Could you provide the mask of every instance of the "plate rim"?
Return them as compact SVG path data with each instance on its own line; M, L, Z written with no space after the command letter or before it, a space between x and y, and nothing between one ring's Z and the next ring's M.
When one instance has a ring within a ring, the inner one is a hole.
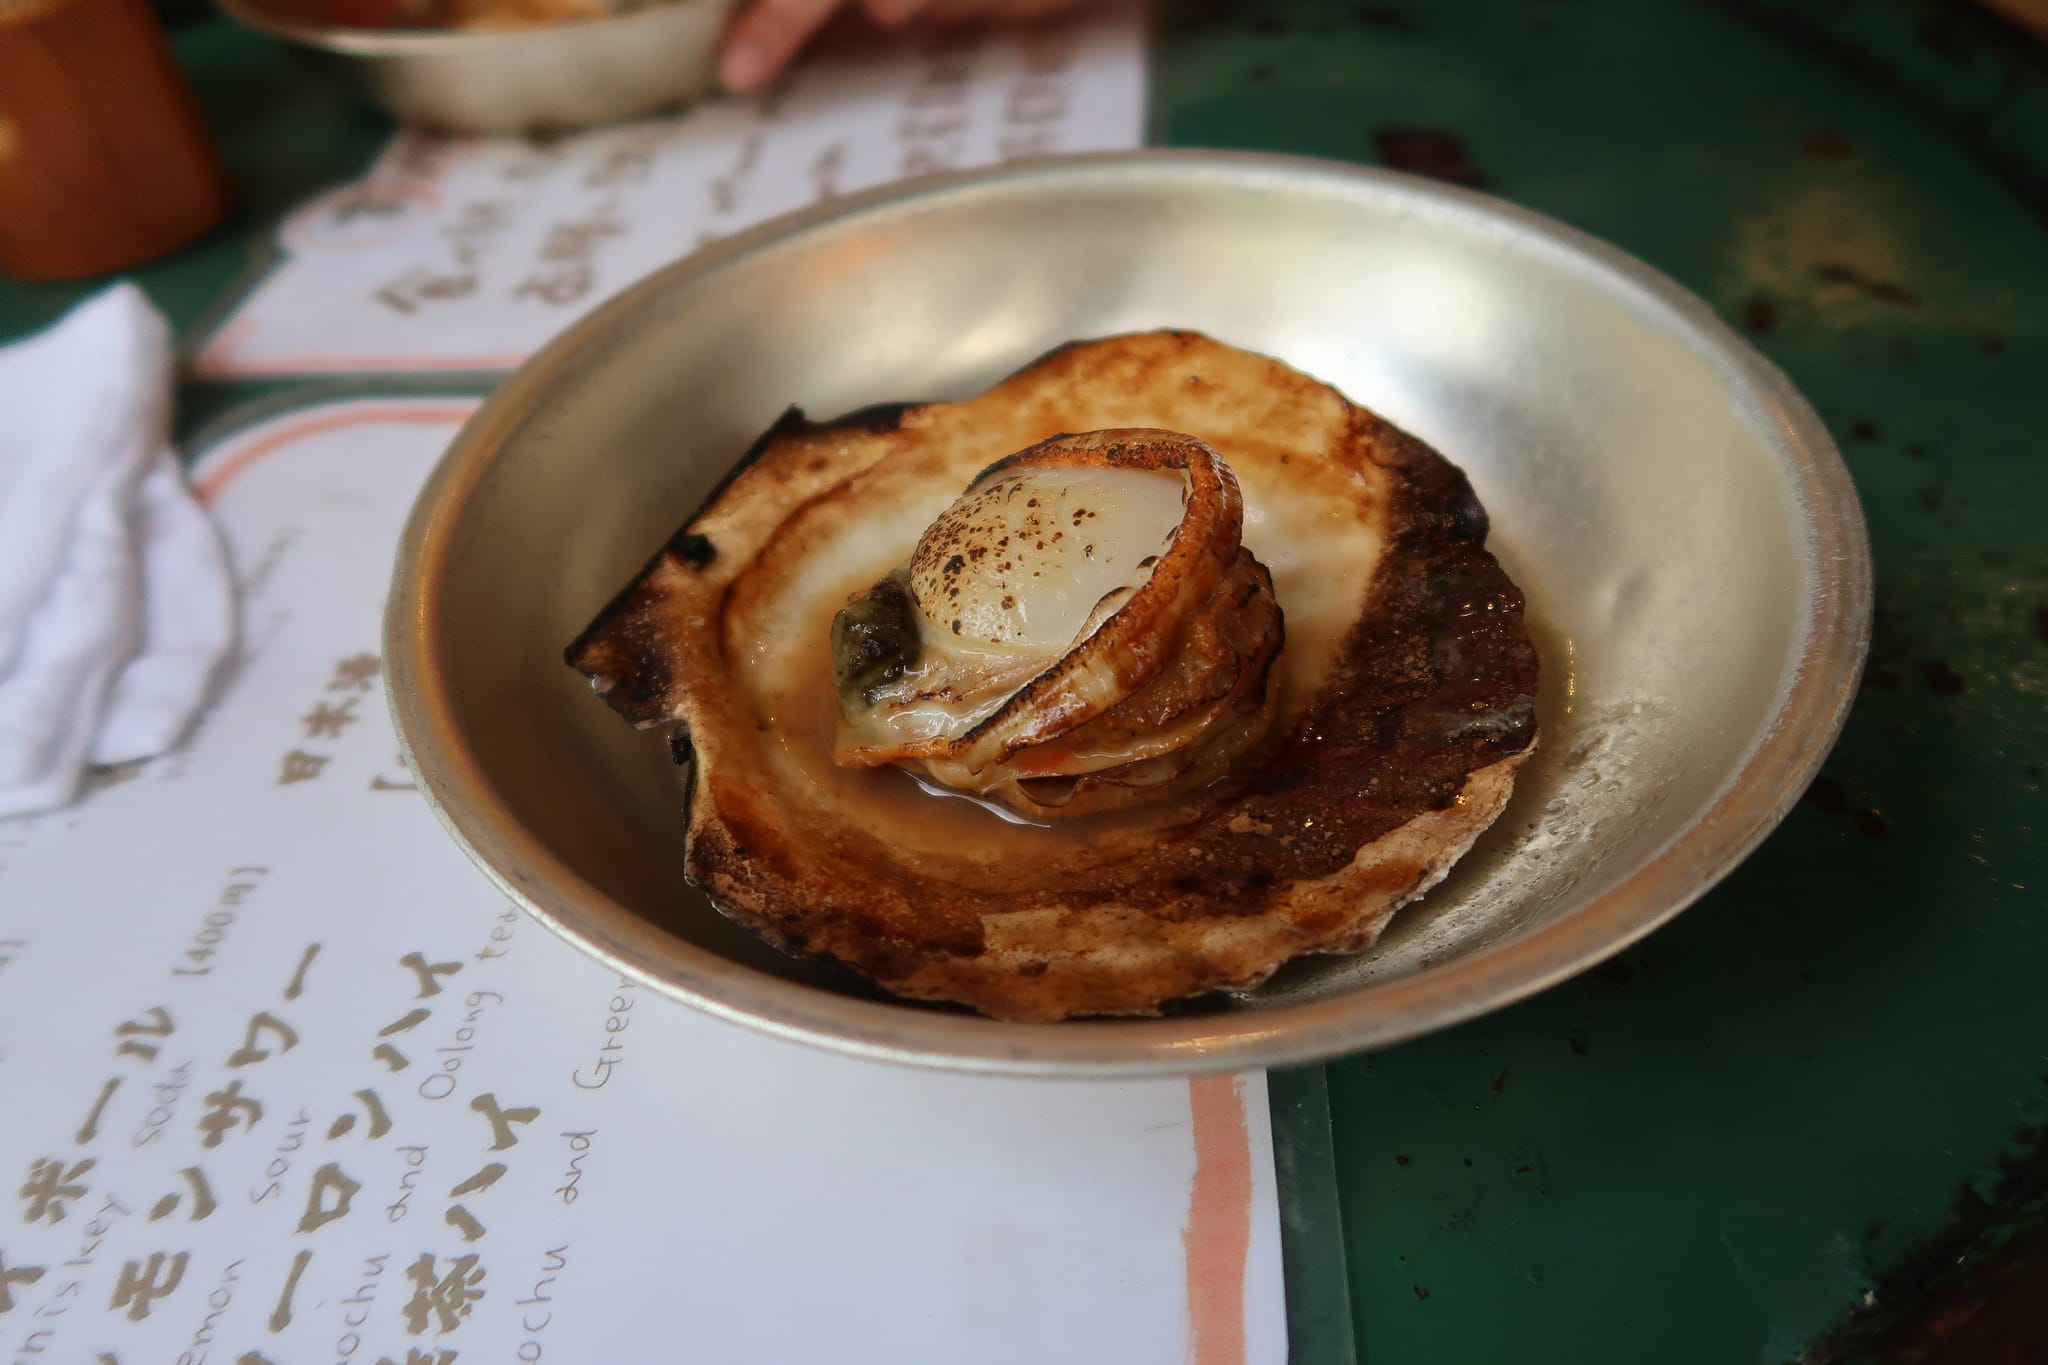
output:
M520 908L580 949L678 1002L775 1036L887 1062L985 1073L1130 1078L1302 1063L1392 1045L1515 1003L1583 971L1639 941L1693 904L1750 854L1801 797L1842 731L1869 648L1873 587L1868 529L1849 472L1819 416L1786 375L1688 289L1617 247L1543 214L1475 191L1376 167L1275 153L1176 148L1047 157L894 182L783 215L711 244L634 282L564 330L515 370L458 432L422 486L400 538L384 624L387 694L402 753L436 817L472 861ZM558 377L589 349L609 343L616 325L679 284L823 225L1001 188L1058 187L1082 179L1143 175L1186 178L1207 173L1251 187L1278 182L1452 206L1589 267L1670 314L1693 345L1719 364L1735 399L1746 386L1761 418L1776 425L1815 583L1797 656L1769 723L1709 803L1626 878L1572 911L1444 963L1328 997L1254 1010L1139 1020L1014 1023L842 995L747 967L667 933L611 900L524 831L462 738L430 636L439 579L448 562L452 515L488 471L494 451L525 422Z

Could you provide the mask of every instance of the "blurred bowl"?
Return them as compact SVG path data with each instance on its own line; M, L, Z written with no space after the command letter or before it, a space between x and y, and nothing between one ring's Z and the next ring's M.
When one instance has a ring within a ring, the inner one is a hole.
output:
M1525 997L1619 951L1697 899L1774 827L1815 774L1847 711L1867 646L1872 581L1863 521L1851 482L1822 424L1785 378L1692 296L1625 254L1547 219L1482 196L1382 171L1250 154L1149 152L1023 164L881 189L824 204L723 241L633 287L570 329L509 379L465 427L425 486L402 540L385 630L392 705L407 757L445 826L505 893L560 935L676 999L776 1034L892 1061L1013 1072L1124 1075L1290 1063L1398 1041ZM964 397L1067 340L1163 326L1185 327L1288 361L1419 435L1466 469L1492 517L1489 545L1525 591L1542 664L1540 752L1521 769L1510 807L1440 887L1402 912L1367 954L1298 960L1260 989L1147 1020L1012 1024L888 999L840 968L781 955L718 914L681 876L685 793L662 733L632 731L561 661L562 648L698 507L755 437L792 402L820 418L884 400Z
M370 102L405 123L453 133L545 134L612 122L673 107L713 91L718 44L733 0L668 0L616 16L494 30L381 30L306 23L268 9L258 0L218 0L226 15L297 48L343 77Z

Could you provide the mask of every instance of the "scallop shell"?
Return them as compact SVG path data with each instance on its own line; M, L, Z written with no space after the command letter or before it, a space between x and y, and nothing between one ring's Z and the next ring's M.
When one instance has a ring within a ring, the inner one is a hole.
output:
M1535 747L1537 660L1523 622L1523 596L1484 547L1488 521L1463 474L1428 447L1287 365L1187 332L1150 332L1063 347L973 400L874 410L819 425L793 413L768 433L713 501L677 533L567 651L618 711L640 726L681 723L693 758L683 872L725 912L786 949L838 958L902 997L957 1002L1013 1020L1144 1014L1205 991L1250 989L1295 955L1366 949L1398 907L1432 887L1506 804L1515 769ZM1244 544L1268 570L1287 628L1269 738L1205 786L1130 810L1049 829L1006 823L976 806L926 796L895 770L849 770L831 762L829 622L850 598L908 559L921 533L993 459L1064 433L1150 427L1190 435L1220 452L1242 489Z

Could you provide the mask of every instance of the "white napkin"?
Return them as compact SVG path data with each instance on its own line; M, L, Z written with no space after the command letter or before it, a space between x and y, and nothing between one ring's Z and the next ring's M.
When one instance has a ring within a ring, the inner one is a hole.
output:
M81 305L51 329L0 351L0 819L61 806L74 797L89 765L127 762L161 753L180 739L208 697L211 682L234 641L234 593L219 536L185 484L169 442L172 358L168 327L138 288L123 282Z

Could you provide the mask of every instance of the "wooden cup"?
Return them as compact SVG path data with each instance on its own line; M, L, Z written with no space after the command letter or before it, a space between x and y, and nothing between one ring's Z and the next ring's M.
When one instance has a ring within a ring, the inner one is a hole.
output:
M25 280L77 279L129 267L185 245L219 223L229 207L228 187L216 151L148 0L0 0L0 272Z

